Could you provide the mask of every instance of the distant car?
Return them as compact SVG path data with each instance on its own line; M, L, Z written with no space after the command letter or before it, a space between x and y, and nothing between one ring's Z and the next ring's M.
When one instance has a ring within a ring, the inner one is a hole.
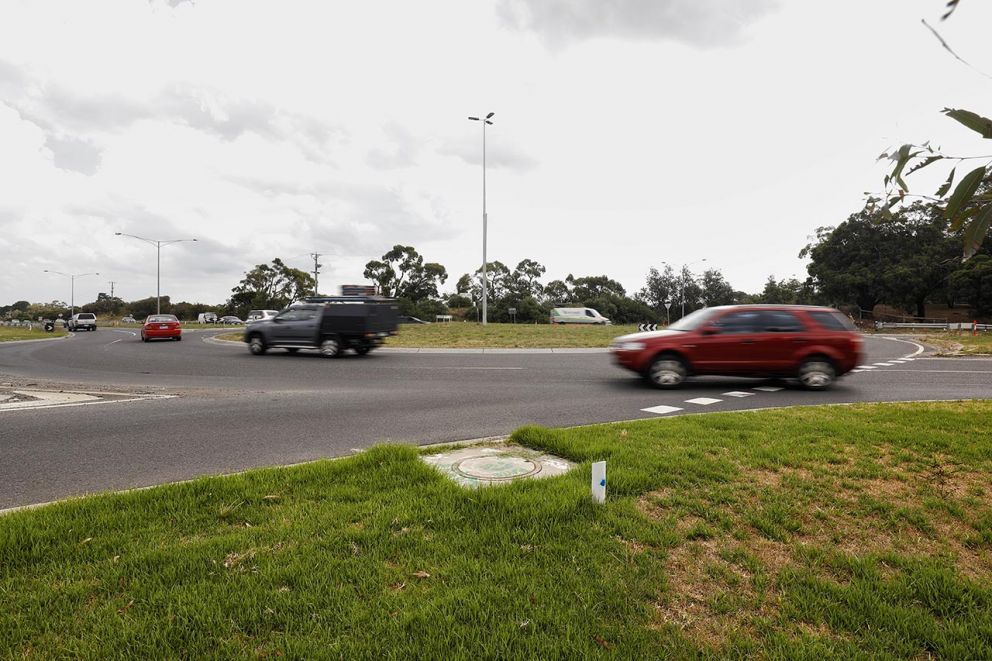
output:
M121 323L137 323L137 321L134 317L130 316L126 316L121 319Z
M422 320L418 318L411 316L398 316L398 323L405 324L429 324L430 322Z
M143 325L141 331L141 341L147 342L153 339L168 339L178 341L182 340L180 323L176 316L169 314L148 315Z
M761 376L795 378L807 389L820 390L828 388L836 378L853 369L861 359L863 339L850 319L836 309L810 306L786 306L741 305L703 308L672 324L665 330L630 334L616 338L610 345L610 351L618 365L641 375L658 388L673 388L682 384L689 375Z
M68 330L72 332L83 330L91 331L95 331L97 327L95 314L91 313L77 313L71 317L68 323Z
M224 316L219 319L217 323L221 324L234 325L242 325L246 323L239 318L235 316Z
M602 316L597 310L590 308L555 308L551 311L550 320L550 324L585 324L608 325L612 323L608 318Z
M250 310L245 321L246 324L250 324L257 321L273 318L280 312L276 310Z

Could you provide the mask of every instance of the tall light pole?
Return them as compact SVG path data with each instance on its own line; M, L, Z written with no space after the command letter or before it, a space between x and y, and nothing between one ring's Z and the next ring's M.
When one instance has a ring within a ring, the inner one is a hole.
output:
M483 132L483 169L483 193L482 197L483 203L483 257L482 272L483 270L482 291L483 296L482 305L482 324L487 326L487 306L488 290L487 267L487 222L486 199L486 125L493 125L491 119L494 115L494 112L490 112L484 118L474 117L468 117L469 120L482 122Z
M54 270L45 269L44 272L57 274L70 277L71 285L70 319L74 314L74 281L76 277L81 277L100 274L96 272L92 273L70 274Z
M685 302L684 291L685 293L685 281L682 277L682 271L691 266L708 261L704 257L703 259L692 262L688 264L683 264L680 273L680 294L681 312L680 319L685 316L684 312Z
M157 284L156 289L157 309L156 313L161 314L160 305L160 252L162 246L176 243L189 241L196 242L197 238L186 239L164 240L156 240L119 232L114 235L134 238L156 246L157 252Z

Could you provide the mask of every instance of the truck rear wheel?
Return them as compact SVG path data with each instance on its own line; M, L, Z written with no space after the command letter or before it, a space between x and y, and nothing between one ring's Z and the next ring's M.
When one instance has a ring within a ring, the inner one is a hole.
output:
M358 355L367 355L374 347L369 343L363 343L353 347Z
M340 343L336 337L325 337L320 344L320 351L322 356L329 358L337 357L340 353Z

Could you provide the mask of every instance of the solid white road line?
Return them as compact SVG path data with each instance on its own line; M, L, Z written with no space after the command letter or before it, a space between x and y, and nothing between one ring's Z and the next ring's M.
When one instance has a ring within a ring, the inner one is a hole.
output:
M754 393L739 391L731 391L723 393L724 397L725 396L740 398L746 397L755 395Z
M760 386L752 389L765 392L774 392L779 391L784 389L782 387L768 386Z
M925 348L923 346L916 342L901 339L890 337L879 337L882 339L909 344L916 347L916 351L912 353L907 355L906 357L916 356L924 352Z
M685 400L686 403L705 406L720 402L724 400L714 398L700 397L701 398L696 398Z
M642 411L659 415L663 415L683 410L683 409L677 407L661 405L653 407L641 409Z
M893 366L893 363L881 362L873 364L876 366L885 366L883 367Z

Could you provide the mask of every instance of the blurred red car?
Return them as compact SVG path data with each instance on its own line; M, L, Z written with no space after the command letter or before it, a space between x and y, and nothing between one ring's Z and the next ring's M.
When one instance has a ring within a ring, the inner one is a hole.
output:
M636 333L616 338L609 347L617 364L643 376L658 388L676 388L690 375L762 376L796 378L808 389L821 390L830 386L836 378L853 369L861 359L863 339L852 321L841 312L832 308L805 306L740 305L705 308L692 313L661 331Z
M164 314L156 314L147 317L141 329L141 341L147 342L153 339L169 339L177 341L181 341L181 326L179 320L174 315Z

